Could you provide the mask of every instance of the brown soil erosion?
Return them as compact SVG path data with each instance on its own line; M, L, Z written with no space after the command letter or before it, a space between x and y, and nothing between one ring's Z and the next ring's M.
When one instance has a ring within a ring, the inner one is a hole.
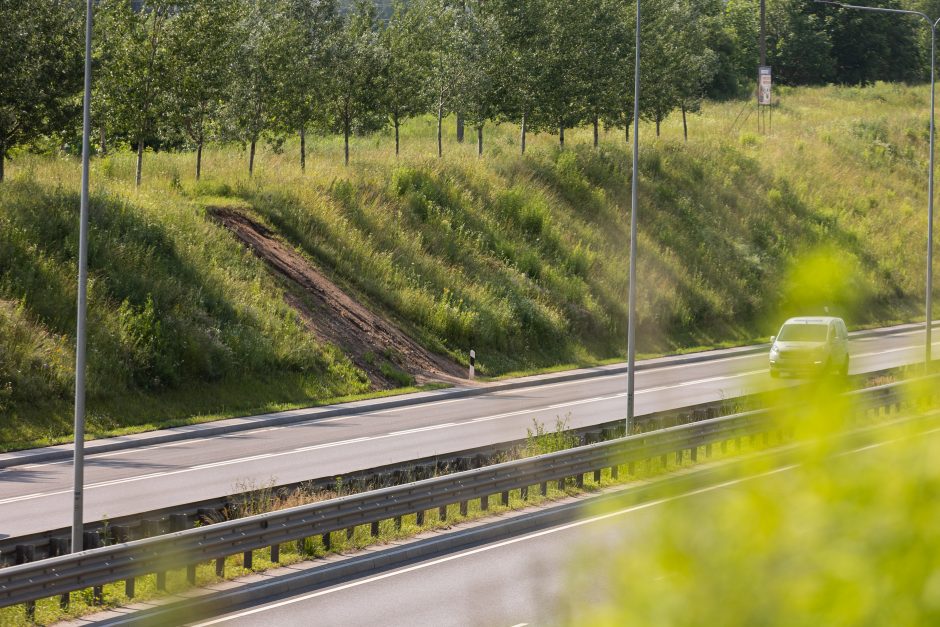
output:
M409 373L418 384L432 382L467 383L464 369L445 357L433 353L419 344L388 319L369 310L342 290L305 257L280 239L274 232L237 210L227 207L207 207L209 214L230 231L272 270L288 282L292 289L285 290L285 299L299 314L307 326L321 342L334 344L343 350L355 364L367 374L375 388L386 389L403 386L402 376L392 374L395 370Z

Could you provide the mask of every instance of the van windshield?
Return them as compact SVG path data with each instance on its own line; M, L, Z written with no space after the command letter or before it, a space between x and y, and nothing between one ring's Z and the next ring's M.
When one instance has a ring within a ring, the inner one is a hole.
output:
M777 339L781 341L798 342L824 342L827 337L827 325L823 324L794 324L783 326Z

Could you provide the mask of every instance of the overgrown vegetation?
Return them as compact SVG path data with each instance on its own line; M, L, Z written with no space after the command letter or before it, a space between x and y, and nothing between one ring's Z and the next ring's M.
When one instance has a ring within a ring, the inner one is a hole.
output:
M410 149L396 160L393 145L380 135L352 139L362 158L343 168L341 140L312 138L306 174L284 152L260 150L261 171L248 180L236 148L209 146L204 157L214 176L196 182L184 154L152 153L152 176L134 191L135 155L123 150L93 161L89 427L94 435L311 403L368 391L367 380L334 348L318 345L287 305L262 264L206 215L205 207L225 205L251 214L311 259L350 294L389 316L426 346L464 362L469 348L478 351L477 372L487 375L615 359L625 351L630 156L619 133L609 133L594 150L590 128L571 133L565 151L548 135L532 135L526 157L517 156L518 128L505 123L494 134L492 154L479 160L472 146L458 144L444 159L436 159L436 120L421 117L401 127ZM784 90L771 135L753 134L742 103L709 104L701 119L707 137L683 142L680 118L666 120L660 140L644 125L641 160L638 349L646 354L746 342L771 334L786 314L829 310L844 313L855 326L916 318L923 294L927 90L880 84L875 87ZM0 403L2 448L60 441L70 434L78 167L70 160L23 155L0 190ZM809 301L807 277L793 263L814 255L829 259ZM385 375L408 385L407 373Z

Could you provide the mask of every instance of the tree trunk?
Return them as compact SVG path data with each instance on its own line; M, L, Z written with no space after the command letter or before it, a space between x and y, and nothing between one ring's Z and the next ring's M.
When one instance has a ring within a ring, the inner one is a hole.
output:
M201 139L198 144L197 150L196 173L196 180L199 181L201 177L201 169L203 146L203 142Z
M302 172L305 172L306 151L305 148L305 126L301 125L300 130L300 164Z
M687 125L686 114L686 109L683 103L681 107L682 115L683 126L684 136L684 141L688 142L687 141L688 137Z
M483 126L482 124L477 127L478 153L478 157L481 157L483 153Z
M525 154L526 146L527 119L526 112L523 112L522 120L521 125L521 154L524 155Z
M656 136L659 137L660 135L660 129L661 117L657 115L656 120Z
M442 157L442 129L443 107L443 97L439 101L437 120L437 133L438 155L439 158Z
M565 140L564 133L565 129L564 125L560 121L559 126L559 136L560 148L564 148L565 144Z
M249 175L253 177L253 170L256 148L256 139L252 139L250 146L249 167Z
M595 115L593 119L593 144L594 148L598 148L599 142L599 121L597 116Z
M464 139L465 132L464 125L464 118L462 114L458 113L456 117L456 137L458 143L463 143Z
M102 156L106 155L107 153L106 135L106 131L103 123L100 128L100 152Z
M630 131L631 123L632 122L628 121L625 125L625 139L627 144L629 144L630 140Z
M400 146L400 121L397 114L396 114L393 119L395 135L395 154L397 158L399 156Z
M137 158L136 165L136 181L135 183L136 187L140 187L142 176L142 162L144 147L144 142L142 138L138 140Z
M349 147L350 124L348 117L344 122L344 165L348 167L350 158Z
M0 142L0 183L2 183L4 179L4 170L6 157L5 148L5 144L2 142Z

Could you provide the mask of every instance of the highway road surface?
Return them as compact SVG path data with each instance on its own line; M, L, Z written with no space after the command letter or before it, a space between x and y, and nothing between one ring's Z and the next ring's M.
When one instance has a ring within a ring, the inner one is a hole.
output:
M195 623L196 627L248 627L324 625L343 627L434 625L438 627L583 625L587 619L578 611L586 605L610 602L629 603L629 589L616 587L608 576L617 567L616 555L637 545L658 528L658 521L670 503L683 501L685 512L697 510L695 503L735 496L745 485L764 494L775 494L792 486L791 468L785 467L756 476L742 477L647 503L618 508L609 505L573 522L455 552L325 588L307 590L254 603L227 614ZM853 464L856 456L887 452L894 442L888 441L841 455L831 463ZM921 436L937 438L940 434L936 429Z
M216 437L199 438L92 455L86 458L85 485L85 520L92 521L222 496L271 482L288 483L328 476L525 437L534 419L552 426L556 417L567 418L569 426L578 427L624 418L626 403L626 374L614 374L587 379L492 392L475 396L312 420L281 426L257 428ZM657 367L636 372L636 412L641 414L725 399L788 383L771 381L767 371L767 355L714 351L706 362L676 364L664 359ZM71 525L71 460L14 466L0 471L0 537L17 536ZM852 339L852 373L868 372L917 362L923 359L923 331L907 327L893 334Z
M473 626L572 625L585 624L586 618L578 613L585 603L629 603L630 588L619 588L612 578L618 554L645 542L647 535L655 533L662 515L676 515L666 509L671 505L682 503L684 512L697 511L696 502L734 497L745 487L768 495L793 482L792 467L783 467L754 476L744 476L639 505L594 507L576 521L447 554L328 587L308 589L252 603L215 618L205 619L193 625L197 627L261 627L271 625L287 627L316 624L349 627L380 625L387 627L411 627L424 625L469 627ZM886 454L884 463L894 463L891 440L876 444L870 444L833 459L831 463L856 464L858 455ZM940 430L926 431L922 437L940 438Z

